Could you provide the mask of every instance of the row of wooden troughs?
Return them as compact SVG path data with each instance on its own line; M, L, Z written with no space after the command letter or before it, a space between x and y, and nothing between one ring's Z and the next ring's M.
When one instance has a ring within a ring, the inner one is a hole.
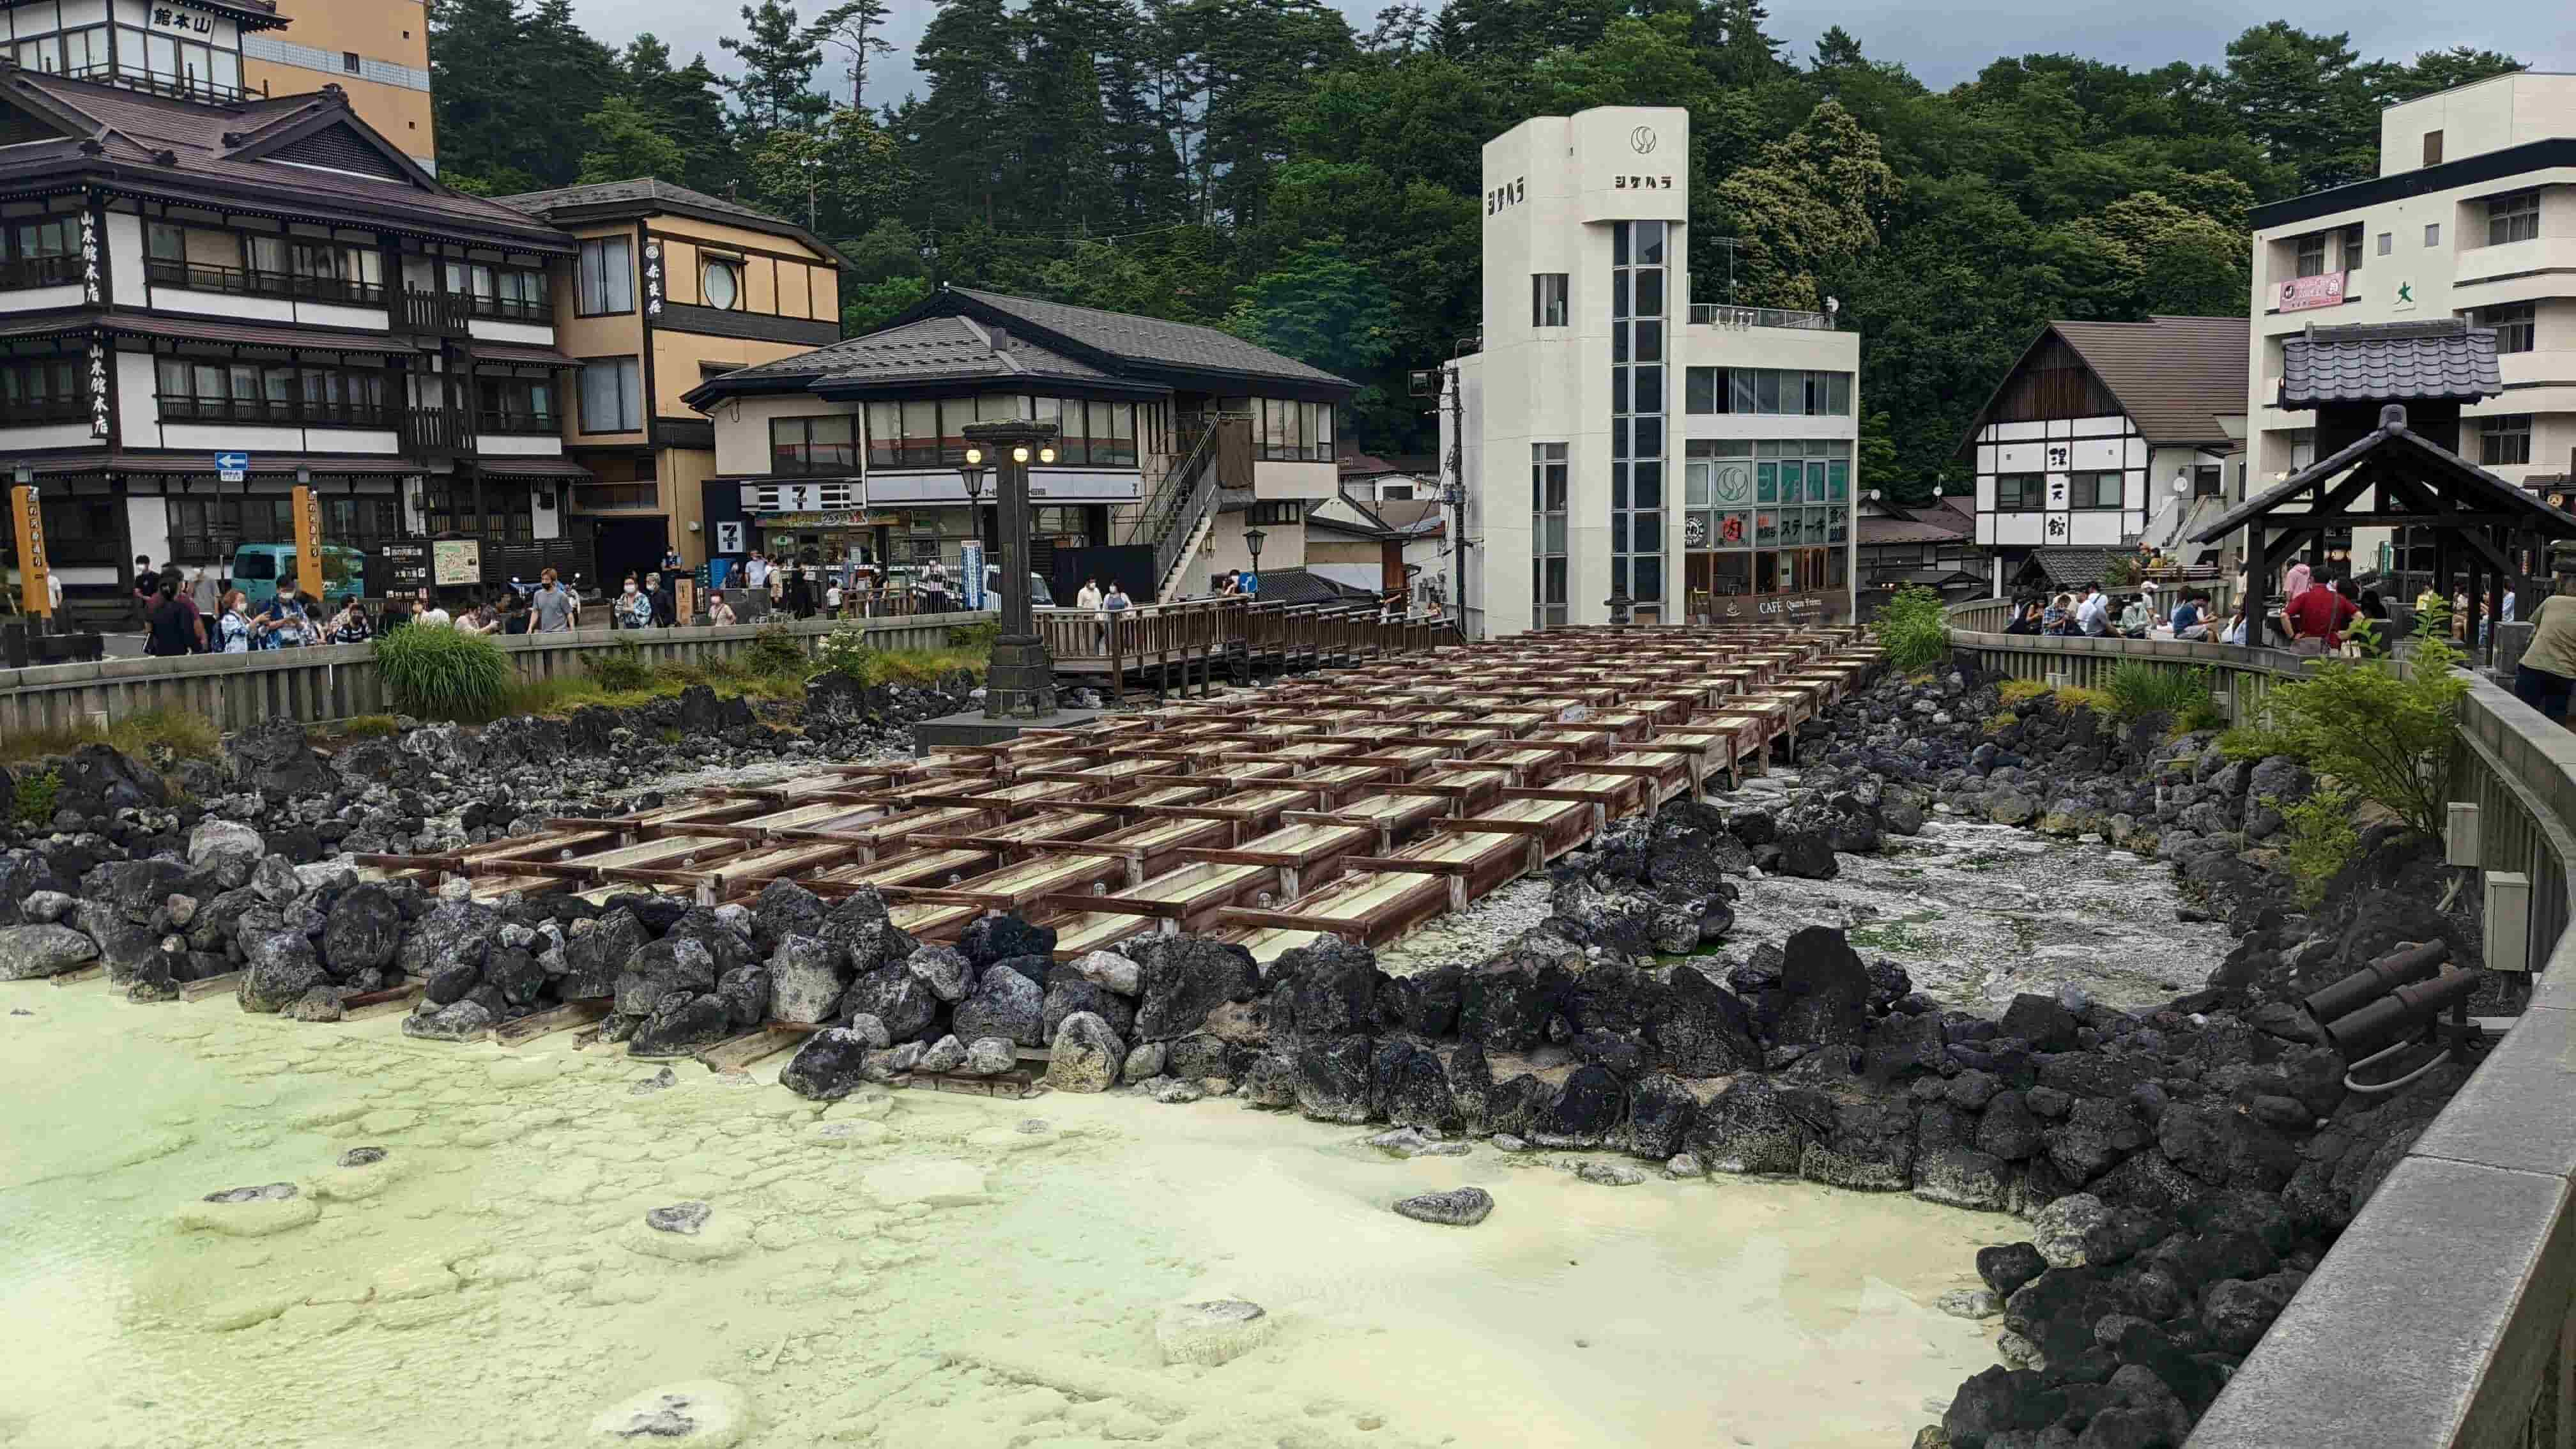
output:
M570 890L598 900L649 888L709 903L750 900L771 880L790 879L825 897L874 887L910 935L946 941L986 911L1011 911L1055 929L1064 961L1153 929L1238 940L1263 961L1329 933L1379 946L1584 844L1612 821L1755 770L1808 719L1860 685L1879 659L1855 629L1734 628L1571 630L1467 646L1059 730L1033 728L1010 742L907 761L836 766L761 787L710 789L683 803L615 818L552 820L546 832L443 855L361 857L391 876L466 877L476 898Z

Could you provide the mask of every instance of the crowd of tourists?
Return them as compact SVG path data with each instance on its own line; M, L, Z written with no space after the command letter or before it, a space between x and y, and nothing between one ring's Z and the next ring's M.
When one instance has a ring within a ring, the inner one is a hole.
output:
M132 590L149 657L228 653L365 643L407 626L450 627L469 634L563 633L579 626L580 594L549 567L532 588L517 583L478 593L454 613L445 604L460 601L427 587L389 597L374 609L354 592L327 602L294 576L280 581L269 596L255 604L242 587L224 584L202 567L184 572L173 563L153 568L148 557L137 557Z
M2390 610L2376 588L2351 589L2351 581L2330 568L2299 563L2284 574L2279 606L2256 617L2251 599L2241 599L2232 613L2220 614L2207 591L2185 588L2168 600L2153 582L2118 597L2092 584L2048 596L2026 596L2015 601L2006 634L2182 640L2280 648L2307 655L2382 656L2388 648ZM2356 629L2356 622L2367 620L2377 627ZM2511 599L2508 595L2505 619L2511 622Z

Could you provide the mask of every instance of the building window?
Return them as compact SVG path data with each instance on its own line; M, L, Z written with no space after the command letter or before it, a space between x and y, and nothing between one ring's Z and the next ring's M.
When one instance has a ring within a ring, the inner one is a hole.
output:
M1256 501L1248 507L1245 517L1246 527L1261 527L1302 524L1304 504L1302 500Z
M2341 257L2342 267L2347 273L2358 270L2363 266L2364 233L2362 228L2357 225L2347 229L2342 238Z
M2441 227L2439 223L2430 223L2424 227L2424 245L2428 248L2438 248L2441 244Z
M229 562L240 545L247 543L292 543L295 537L291 497L282 495L173 496L165 500L171 562Z
M2522 303L2484 308L2475 314L2478 325L2494 329L2496 334L2496 349L2499 354L2528 352L2534 350L2536 327L2536 304Z
M2487 200L2487 245L2498 245L2537 239L2540 231L2540 205L2538 189L2530 189Z
M784 476L849 476L857 473L856 418L852 413L812 417L773 419L770 426L772 441L772 473Z
M489 434L550 434L560 432L561 424L555 405L555 384L551 375L539 376L489 376L476 379L478 411L477 431Z
M2071 497L2070 507L2076 510L2118 510L2124 505L2124 474L2118 471L2072 474L2070 491Z
M1563 327L1569 325L1569 274L1533 274L1533 327Z
M580 431L587 433L612 433L640 431L644 426L641 393L640 359L633 356L585 360L580 378Z
M1826 590L1844 586L1852 506L1852 442L1847 439L1729 440L1693 440L1686 445L1683 530L1686 587L1691 615L1714 614L1714 600L1738 596Z
M2193 472L2193 484L2192 493L2195 498L2223 498L2224 470L2220 464L2195 465Z
M2032 511L2044 508L2046 495L2045 476L2036 472L1997 475L1994 512Z
M12 423L76 422L88 420L91 414L85 361L77 357L20 360L0 364L0 418Z
M0 289L38 287L69 284L78 281L81 273L77 262L77 223L73 218L58 216L16 220L0 227Z
M627 237L593 238L582 242L578 265L577 309L580 316L591 316L632 312L633 306L632 239Z
M711 258L703 264L702 293L706 306L720 310L739 310L743 305L741 264L733 259Z
M1259 413L1258 457L1271 461L1331 461L1334 457L1334 404L1263 399L1257 401Z
M966 444L962 428L976 421L1031 420L1058 425L1055 467L1137 467L1136 403L998 393L942 400L879 401L866 404L866 466L877 469L935 468L962 464Z
M2322 275L2327 269L2327 234L2319 233L2300 238L2297 243L2295 276L2302 278Z
M2376 254L2383 257L2391 255L2393 250L2393 233L2387 232L2378 233L2376 244Z
M357 52L343 52L342 63L344 72L352 75L361 73L362 67L362 58Z
M386 408L387 375L379 370L163 357L156 359L156 403L164 421L234 422L381 429L391 421Z
M2531 462L2532 415L2496 415L2480 420L2480 463L2486 466L2522 465Z
M1668 225L1662 221L1626 221L1613 224L1610 551L1612 596L1632 600L1639 622L1660 621L1664 596L1663 521L1666 426L1663 343L1666 313Z
M1685 412L1692 414L1734 414L1850 416L1852 375L1841 371L1692 367L1685 370Z
M2437 129L2425 133L2422 140L2422 165L2430 166L2442 163L2444 150L2444 132Z
M1531 444L1533 628L1565 627L1568 617L1567 499L1568 491L1568 443Z
M466 299L471 315L490 319L540 323L551 322L552 306L543 270L450 260L442 264L446 293Z

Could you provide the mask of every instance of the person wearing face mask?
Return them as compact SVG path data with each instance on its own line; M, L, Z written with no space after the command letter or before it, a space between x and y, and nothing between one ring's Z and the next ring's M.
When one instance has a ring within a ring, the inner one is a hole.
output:
M651 627L653 621L653 608L651 598L640 590L637 580L631 575L626 578L617 608L620 626L631 629Z

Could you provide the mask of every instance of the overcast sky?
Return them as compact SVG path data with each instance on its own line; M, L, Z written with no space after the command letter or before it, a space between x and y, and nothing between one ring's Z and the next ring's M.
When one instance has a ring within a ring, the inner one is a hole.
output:
M1971 9L1926 8L1916 0L1836 0L1815 8L1774 1L1772 27L1804 61L1822 30L1837 23L1858 36L1872 58L1898 60L1936 89L1967 79L1996 55L2062 51L2135 67L2151 68L2178 58L2209 65L2223 62L2225 43L2253 23L2278 16L2313 32L2347 31L2364 58L2395 57L2462 44L2508 51L2541 70L2576 71L2576 7L2565 0L2497 0L2477 6L2428 7L2419 0L2275 0L2250 6L2239 0L2171 0L2160 7L2096 0L1998 0ZM738 30L737 0L575 0L575 11L598 38L617 46L643 29L660 34L682 59L701 51L720 72L733 69L717 40ZM892 0L891 40L899 53L871 64L870 103L897 100L915 86L908 51L936 6L929 0ZM1373 21L1379 0L1335 0L1363 33ZM799 14L817 14L829 0L801 0Z

